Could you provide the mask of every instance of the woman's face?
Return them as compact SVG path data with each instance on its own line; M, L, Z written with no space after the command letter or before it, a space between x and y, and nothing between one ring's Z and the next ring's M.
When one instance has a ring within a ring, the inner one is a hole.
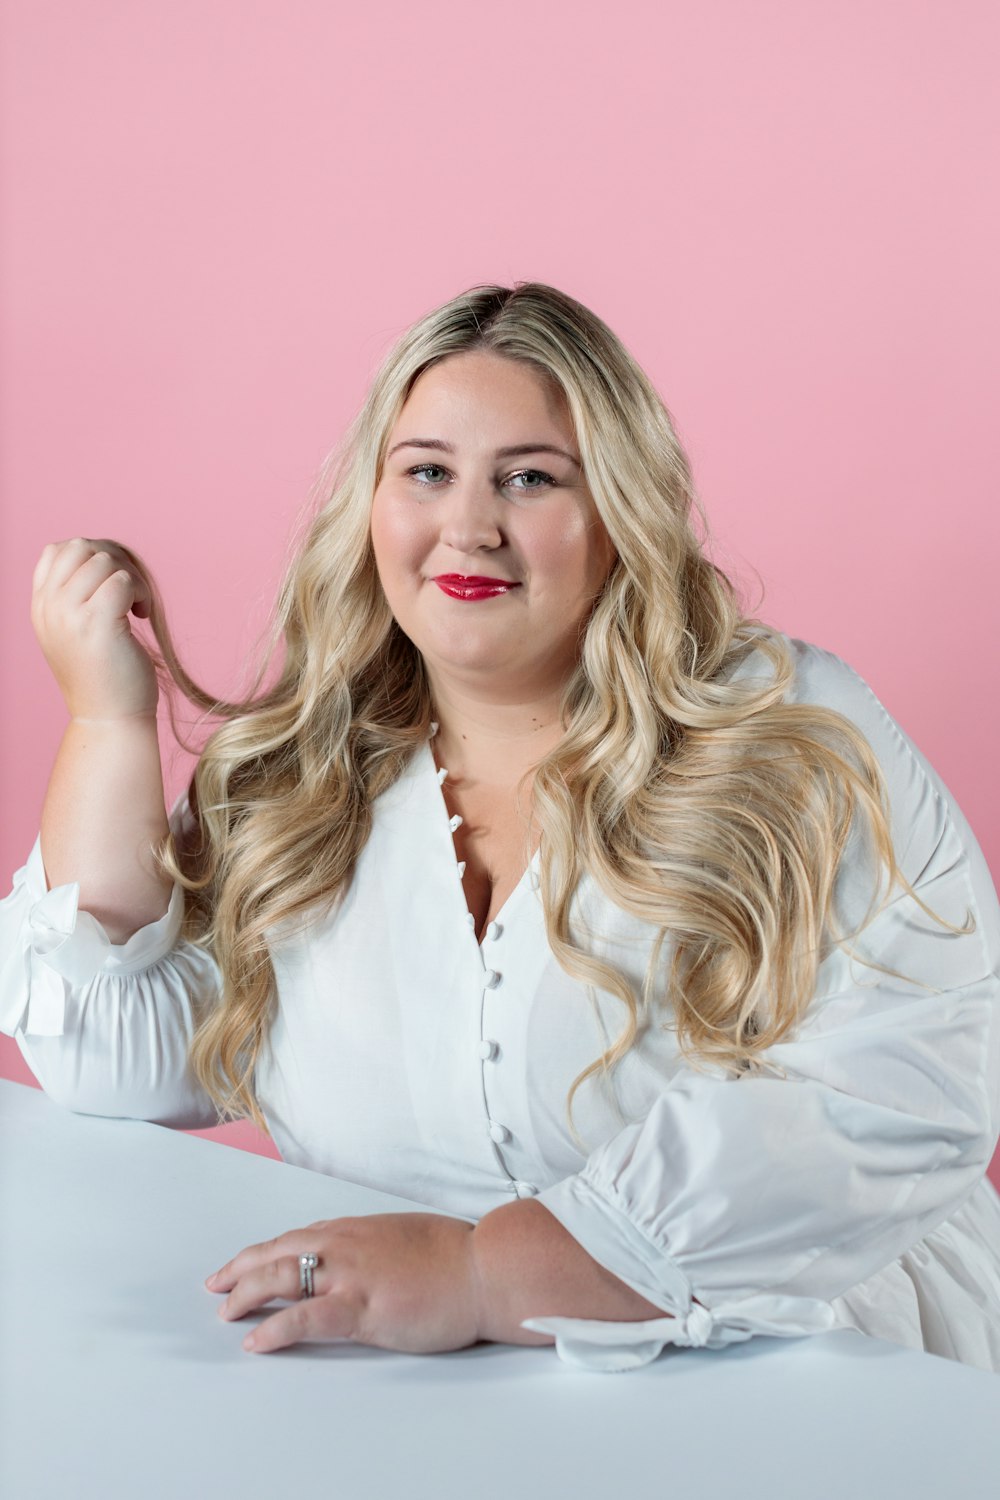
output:
M488 680L492 692L505 701L558 690L571 674L578 656L581 629L617 555L583 478L578 447L564 397L528 364L479 350L448 357L422 373L415 383L390 436L384 470L374 497L370 531L380 580L395 620L421 653L433 678L439 673L469 686ZM486 580L481 587L461 580Z

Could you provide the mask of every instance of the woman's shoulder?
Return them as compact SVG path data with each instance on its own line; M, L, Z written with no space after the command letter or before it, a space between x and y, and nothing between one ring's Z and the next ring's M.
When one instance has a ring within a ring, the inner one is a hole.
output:
M884 704L861 672L839 654L815 643L775 631L771 633L790 656L793 671L783 700L788 704L833 711L860 733L882 770L891 799L902 811L903 823L929 795L944 800L953 814L957 810L951 795L933 766ZM758 645L742 660L731 681L761 677L762 681L773 680L775 665L770 654Z
M782 648L791 661L792 673L785 697L787 703L833 710L850 721L882 755L892 759L901 754L904 758L919 753L859 670L839 654L815 643L774 630L767 635ZM729 679L733 683L757 679L763 682L773 681L776 669L774 658L764 646L758 644L741 660Z
M945 779L888 709L859 670L836 653L817 644L775 632L791 654L794 672L785 701L835 711L860 732L880 766L889 800L892 833L900 860L911 876L930 866L933 850L947 842L956 859L970 860L982 903L995 903L989 873L973 832ZM763 674L775 671L768 657L757 648L740 664L736 676Z
M793 675L787 696L789 702L815 703L819 706L837 707L874 697L872 690L854 666L833 651L814 643L774 629L757 633L758 644L751 646L730 675L729 681L739 682L751 679L773 680L776 668L770 643L775 643L791 660Z

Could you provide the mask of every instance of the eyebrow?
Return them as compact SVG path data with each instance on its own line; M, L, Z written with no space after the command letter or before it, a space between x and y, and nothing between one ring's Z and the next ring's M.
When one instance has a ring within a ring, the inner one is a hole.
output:
M562 448L546 443L527 443L495 449L495 458L522 456L538 453L551 453L564 457L579 468L583 466L575 456ZM396 443L386 456L391 457L399 448L408 447L437 450L451 454L455 451L454 446L441 440L422 438L415 438Z

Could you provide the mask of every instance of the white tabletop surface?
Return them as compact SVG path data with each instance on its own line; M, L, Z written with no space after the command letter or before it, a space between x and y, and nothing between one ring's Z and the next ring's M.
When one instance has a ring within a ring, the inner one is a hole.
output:
M0 1492L5 1500L97 1496L104 1500L278 1499L322 1493L343 1500L392 1496L520 1500L630 1496L915 1500L958 1493L966 1500L1000 1495L1000 1377L842 1330L801 1340L759 1338L719 1351L671 1349L645 1369L600 1375L564 1365L552 1349L485 1344L452 1353L413 1357L352 1344L304 1345L263 1357L240 1348L250 1320L223 1324L203 1278L246 1245L324 1217L422 1207L155 1125L72 1114L34 1089L0 1080Z

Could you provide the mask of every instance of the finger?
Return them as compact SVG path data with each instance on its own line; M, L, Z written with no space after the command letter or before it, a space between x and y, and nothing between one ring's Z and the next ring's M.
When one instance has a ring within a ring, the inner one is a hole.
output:
M47 580L61 544L55 543L49 543L43 549L36 564L32 578L32 586L33 592L39 591Z
M205 1285L215 1292L229 1291L240 1276L269 1260L276 1260L282 1256L295 1255L315 1251L317 1232L327 1230L334 1221L317 1221L301 1229L290 1230L273 1239L246 1247L214 1273L206 1279ZM303 1243L307 1236L310 1242Z
M86 602L92 608L105 608L122 619L133 610L136 597L140 585L134 574L124 567L119 567L109 574L98 586Z
M243 1348L261 1353L273 1352L300 1342L356 1341L355 1319L349 1303L335 1294L328 1293L322 1297L298 1302L269 1316L247 1334L243 1341Z
M273 1259L246 1271L239 1276L226 1299L218 1308L219 1316L227 1320L236 1320L276 1298L284 1298L292 1302L301 1298L299 1266L297 1257L286 1255L277 1259ZM323 1290L316 1287L314 1275L314 1293Z
M86 538L78 537L52 545L44 581L54 589L61 587L75 572L84 561L95 554L98 545Z
M253 1269L264 1257L264 1252L273 1251L275 1241L270 1241L247 1247L206 1279L206 1284L211 1290L219 1292L229 1292L240 1276Z
M121 556L123 565L128 567L135 581L135 600L132 607L132 613L138 618L148 619L152 612L153 598L151 589L144 578L142 569L136 557L126 549L112 544Z
M206 1283L213 1291L224 1292L231 1290L239 1278L258 1267L266 1261L279 1259L283 1248L285 1254L289 1253L287 1246L282 1246L281 1242L287 1240L288 1235L246 1247L211 1276L206 1279Z
M121 562L107 551L95 551L78 565L72 574L62 583L60 597L65 603L75 608L89 602L102 584L121 569Z
M67 581L78 568L89 560L97 556L105 556L112 559L115 568L130 567L129 561L119 545L112 540L101 538L76 537L62 544L59 557L53 563L52 580L57 586Z

